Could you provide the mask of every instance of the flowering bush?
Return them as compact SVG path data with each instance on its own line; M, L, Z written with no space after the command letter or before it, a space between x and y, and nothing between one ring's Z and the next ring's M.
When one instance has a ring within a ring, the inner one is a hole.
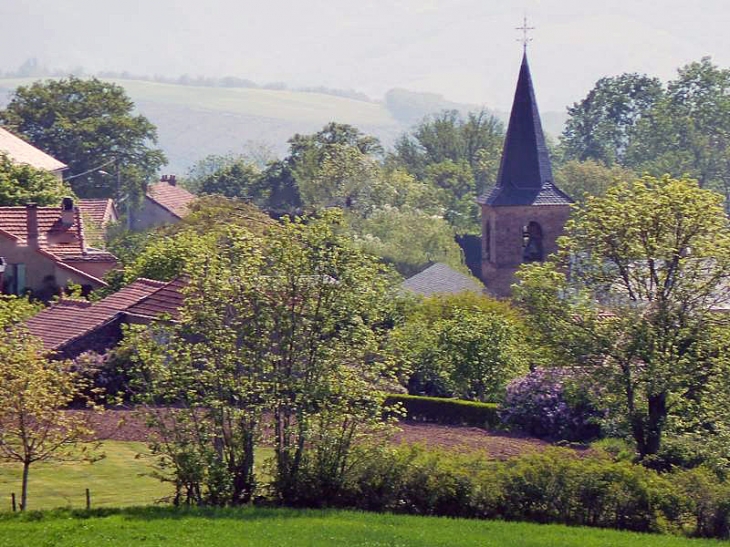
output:
M587 393L565 369L549 369L539 368L524 376L514 380L508 385L505 399L502 405L501 417L505 425L535 436L557 440L584 441L595 438L601 433L597 422L601 414L590 401Z

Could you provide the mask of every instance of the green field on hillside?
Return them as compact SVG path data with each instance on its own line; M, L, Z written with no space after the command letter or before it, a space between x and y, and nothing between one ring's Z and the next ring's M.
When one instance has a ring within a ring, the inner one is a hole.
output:
M240 153L247 142L263 143L270 146L277 155L284 155L287 149L287 140L297 133L314 133L330 122L347 123L378 137L387 145L408 127L394 119L384 104L317 93L282 90L189 86L134 80L111 80L123 86L141 114L147 117L158 129L159 145L168 157L169 164L165 172L182 174L198 160L210 154ZM0 104L17 86L31 84L35 78L0 79Z
M225 510L176 510L172 508L127 509L117 512L101 510L89 516L64 512L3 517L0 521L0 547L35 546L53 547L110 546L143 545L153 547L270 547L334 546L463 547L703 547L723 545L720 541L694 540L676 537L561 526L396 515L353 512L249 508Z
M397 126L398 122L394 119L383 104L318 93L250 88L229 88L179 85L137 80L110 79L115 83L121 85L135 102L150 102L187 107L192 109L218 111L225 113L260 117L283 120L290 122L308 122L323 123L329 120L335 120L356 125ZM12 90L21 85L28 85L38 79L32 78L0 79L0 89Z

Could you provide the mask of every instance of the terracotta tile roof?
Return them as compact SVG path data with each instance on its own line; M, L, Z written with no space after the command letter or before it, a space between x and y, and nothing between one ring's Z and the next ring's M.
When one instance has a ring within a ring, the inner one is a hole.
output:
M74 211L72 225L63 225L61 218L61 207L37 207L38 243L41 248L52 250L57 255L70 254L82 255L84 251L83 244L83 225L78 210ZM27 245L28 239L28 208L24 206L18 207L0 207L0 229L14 236Z
M64 255L62 259L64 263L70 264L82 262L103 262L116 263L117 259L114 255L106 251L98 250L93 250L89 249L86 254L80 255Z
M6 153L11 160L15 163L29 165L38 169L54 172L65 170L67 165L49 155L6 130L0 127L0 153Z
M475 278L455 270L443 263L436 263L417 274L407 279L400 285L403 289L420 295L427 296L438 294L455 294L463 292L471 292L482 293L484 286Z
M78 206L83 216L98 227L103 228L116 216L115 211L115 207L112 199L82 199L78 201Z
M37 251L49 259L53 260L60 266L70 270L91 280L100 285L106 285L103 281L89 274L74 268L73 264L78 264L82 262L104 262L110 264L110 268L117 264L116 257L110 253L87 247L84 234L84 224L79 208L74 208L72 222L69 226L62 222L62 213L60 207L36 207L36 212L38 231L38 247ZM0 234L13 239L22 245L29 245L28 222L29 207L0 207Z
M187 285L187 281L183 278L178 278L168 283L158 290L136 303L126 309L125 313L138 317L153 318L159 318L166 315L173 319L179 319L179 310L183 304L184 296L181 290Z
M188 213L188 206L197 196L176 185L170 184L167 180L163 180L148 187L146 197L179 218L183 218Z
M123 311L166 285L164 282L145 279L138 279L123 289L95 303L70 299L62 300L37 314L26 322L27 327L32 335L39 337L47 350L58 350L88 333L105 325L116 318Z
M92 275L73 266L72 264L64 262L60 257L42 248L39 248L35 251L48 259L53 261L59 267L68 271L72 272L93 282L98 286L106 287L107 283L100 279ZM113 264L116 265L116 259Z

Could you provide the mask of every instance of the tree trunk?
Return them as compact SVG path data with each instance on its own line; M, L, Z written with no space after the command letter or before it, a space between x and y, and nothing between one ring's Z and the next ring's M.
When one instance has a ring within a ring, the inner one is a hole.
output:
M25 460L23 463L22 484L21 497L20 510L25 512L27 505L27 492L28 478L30 462Z
M645 452L640 456L652 455L657 454L660 448L663 429L666 421L667 412L666 399L666 393L663 392L657 395L650 396L648 400L648 418L645 437Z

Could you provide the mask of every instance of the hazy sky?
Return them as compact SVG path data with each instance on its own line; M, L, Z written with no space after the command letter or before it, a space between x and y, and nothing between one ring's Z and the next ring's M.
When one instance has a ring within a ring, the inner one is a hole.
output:
M717 64L730 67L730 33L726 27L730 14L730 1L726 0L440 0L205 0L0 0L0 70L14 69L30 56L51 67L83 66L89 70L125 70L142 74L237 76L260 82L283 81L295 86L319 85L360 90L377 99L393 86L442 93L450 100L481 104L505 110L510 106L521 53L517 28L526 12L533 30L529 54L541 110L561 110L584 96L600 76L639 71L669 79L681 65L709 54Z

